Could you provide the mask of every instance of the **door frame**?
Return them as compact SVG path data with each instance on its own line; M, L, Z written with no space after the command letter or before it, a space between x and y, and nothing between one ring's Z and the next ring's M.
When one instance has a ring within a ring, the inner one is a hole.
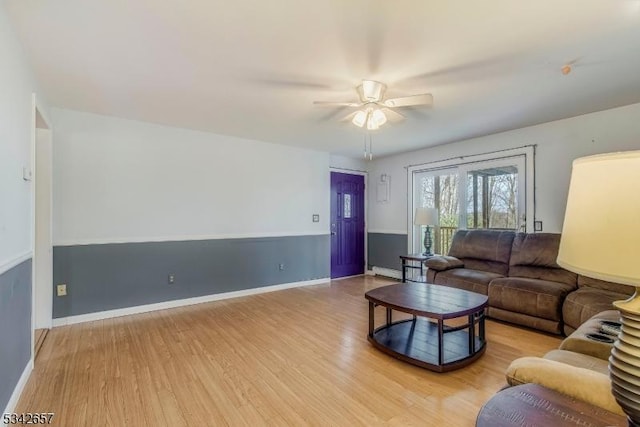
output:
M31 141L30 147L31 179L31 234L32 266L31 311L31 360L33 361L35 357L35 345L36 313L37 271L36 267L37 261L37 254L36 247L39 236L36 235L36 230L38 199L36 193L36 183L38 173L36 159L38 136L38 130L47 129L50 133L51 145L51 163L53 156L53 129L50 120L42 103L39 99L36 93L32 93L32 100ZM49 213L49 234L48 239L51 250L51 257L53 249L52 241L53 217L52 188L49 190L49 203L50 208ZM53 172L51 166L51 174L48 184L52 187L52 179ZM53 277L53 271L50 276ZM51 303L53 306L53 298Z
M519 147L500 150L486 153L455 157L442 160L437 160L423 164L407 166L407 173L407 248L410 254L413 248L413 218L415 207L415 197L414 174L420 172L435 169L454 167L495 160L501 160L514 157L524 157L525 172L524 172L526 193L525 198L526 232L530 233L534 232L534 224L536 211L535 200L535 153L536 145L527 145ZM460 225L466 229L466 222Z
M368 195L369 191L368 178L368 171L363 171L333 167L329 167L329 177L328 175L329 189L328 195L329 201L329 207L331 210L331 172L336 172L346 174L362 176L364 177L365 186L364 197L364 210L365 214L364 223L364 274L366 275L368 271L368 204ZM331 211L329 212L328 231L329 236L331 236ZM329 250L329 259L331 259L331 244ZM339 279L346 278L344 277Z

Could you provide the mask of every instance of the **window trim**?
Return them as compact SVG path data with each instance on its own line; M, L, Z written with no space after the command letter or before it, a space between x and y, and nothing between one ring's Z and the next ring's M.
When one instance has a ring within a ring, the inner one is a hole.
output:
M412 230L413 224L413 217L415 209L415 182L414 178L417 173L467 165L495 160L504 160L515 157L524 157L525 171L525 200L526 232L530 233L534 232L535 210L535 145L528 145L526 146L473 155L461 156L414 165L407 166L407 248L410 253L413 248L413 234ZM466 222L463 227L466 229Z

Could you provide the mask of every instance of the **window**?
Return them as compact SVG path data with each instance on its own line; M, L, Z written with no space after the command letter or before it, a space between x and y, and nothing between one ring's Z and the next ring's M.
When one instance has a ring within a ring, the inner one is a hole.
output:
M408 212L409 216L409 223L413 225L413 217L416 207L433 207L439 211L439 223L433 231L434 253L447 253L456 229L488 229L532 231L533 219L533 146L486 155L474 156L409 167L409 187L413 196L409 198ZM409 251L414 252L423 252L424 226L413 226L409 238Z
M519 172L517 166L504 166L467 172L467 183L468 187L467 194L467 229L514 229L519 228L518 209L518 190Z
M460 214L459 194L459 174L455 168L418 172L414 179L416 183L416 203L414 207L425 207L436 208L439 213L439 224L432 233L433 241L433 253L443 253L442 247L448 249L453 234L459 227ZM415 234L414 252L424 252L424 238L425 226L420 226Z
M351 202L351 194L345 193L343 199L343 218L344 218L348 219L352 217Z

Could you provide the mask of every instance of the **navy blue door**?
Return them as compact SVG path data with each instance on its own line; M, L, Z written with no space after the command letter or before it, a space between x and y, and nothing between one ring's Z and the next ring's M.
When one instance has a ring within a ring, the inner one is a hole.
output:
M336 278L364 274L364 244L365 214L364 195L365 187L364 176L341 173L331 171L331 278Z

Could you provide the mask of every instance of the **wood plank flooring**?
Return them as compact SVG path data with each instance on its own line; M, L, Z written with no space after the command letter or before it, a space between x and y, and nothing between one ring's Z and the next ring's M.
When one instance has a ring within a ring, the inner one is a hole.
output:
M363 294L368 290L391 283L387 278L359 277L335 281L325 284L57 328L50 331L42 347L34 370L18 405L17 412L54 412L53 426L296 426L315 425L338 426L473 426L480 407L505 384L504 372L511 360L524 355L541 355L560 344L559 338L491 321L487 322L488 350L477 362L461 370L443 374L434 373L396 360L374 349L367 341L368 306Z

